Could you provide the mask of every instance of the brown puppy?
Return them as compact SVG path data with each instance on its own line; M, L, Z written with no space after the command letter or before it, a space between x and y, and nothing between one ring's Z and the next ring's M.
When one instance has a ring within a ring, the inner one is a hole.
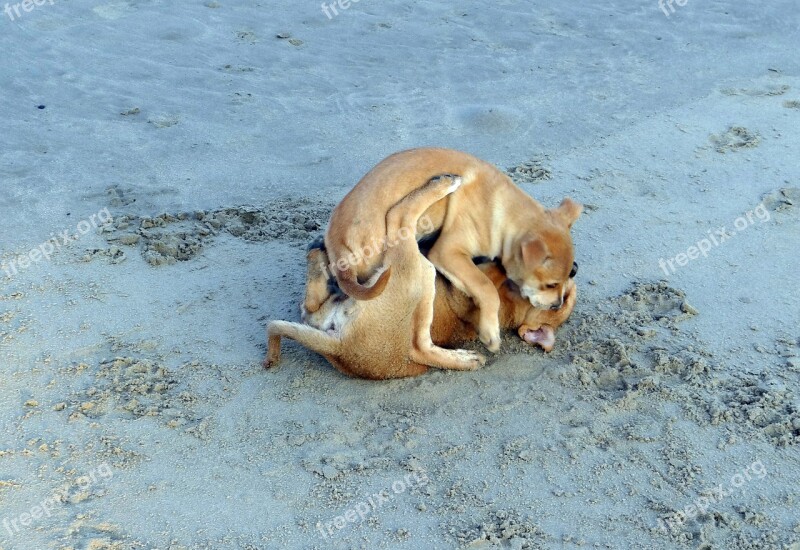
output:
M325 237L325 244L331 261L330 268L343 291L350 296L362 300L373 299L383 291L390 275L386 271L370 285L360 283L371 278L381 264L381 252L390 250L394 242L386 240L385 213L401 199L424 184L435 174L447 173L460 174L464 184L459 190L434 204L422 216L414 231L416 239L441 231L427 257L443 275L460 290L475 300L479 308L478 335L490 351L497 351L500 345L499 298L495 285L472 261L473 257L482 256L499 259L511 280L519 286L521 293L534 307L558 309L563 305L574 256L569 229L582 211L582 206L566 198L558 208L547 210L513 183L508 176L490 164L463 152L438 148L420 148L397 153L381 161L348 193L334 210ZM313 312L320 304L309 302L309 311Z
M493 283L499 295L501 304L499 314L500 325L502 329L516 329L519 336L528 343L541 346L545 351L551 351L555 343L555 331L571 314L577 301L577 288L572 277L567 281L563 306L557 310L544 310L535 308L519 294L519 289L495 263L485 263L477 266ZM477 334L475 328L479 323L480 312L474 301L456 289L442 275L437 275L434 319L431 328L432 339L436 345L451 346L476 339Z
M417 375L426 371L428 366L460 370L475 370L486 360L477 353L464 350L449 350L435 346L430 339L430 328L433 317L436 271L432 264L419 252L416 241L412 238L400 238L384 255L386 272L392 272L383 293L370 302L332 298L326 301L327 306L316 311L315 327L276 320L268 325L268 353L266 365L271 366L280 360L280 337L289 337L323 355L340 371L358 377L382 379ZM416 226L419 218L427 208L459 187L462 179L452 176L433 177L428 184L412 192L387 212L385 226L391 237L402 237L402 229ZM308 276L320 277L313 263ZM321 287L309 284L310 292L318 292Z
M406 336L396 331L387 315L406 306L379 299L367 302L359 302L342 294L328 285L328 276L323 269L329 258L322 248L311 248L307 255L308 264L306 298L322 305L311 314L302 306L303 321L311 326L275 321L268 326L269 348L265 366L272 367L280 361L280 336L290 337L324 356L339 370L346 374L373 379L393 378L419 375L427 370L427 366L404 362L404 357L387 357L391 350L408 348L409 344L400 340ZM501 300L500 321L502 328L516 328L521 338L532 344L537 344L550 352L555 341L554 330L568 318L576 303L577 289L572 278L567 283L564 306L558 310L542 310L534 308L519 293L517 288L496 265L488 263L479 267L495 285ZM443 277L437 274L433 321L431 325L431 335L436 345L450 346L474 339L477 335L474 327L479 317L478 309L470 298L456 289ZM347 343L335 347L336 355L332 353L327 337L346 332L343 327L348 324L353 327L348 333ZM358 351L365 346L374 351L376 344L384 355L365 361ZM403 364L404 368L387 370L386 365ZM381 298L390 294L393 282ZM353 314L361 317L358 323L354 323ZM406 300L403 296L392 295L398 300Z

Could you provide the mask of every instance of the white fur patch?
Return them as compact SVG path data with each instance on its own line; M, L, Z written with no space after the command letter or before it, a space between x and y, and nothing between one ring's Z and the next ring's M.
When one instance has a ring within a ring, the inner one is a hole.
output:
M459 188L462 185L463 181L461 177L457 176L453 178L453 182L450 187L449 186L447 190L448 194L453 192Z
M306 314L303 319L304 323L327 333L333 336L337 336L341 334L343 329L352 318L355 301L351 298L341 302L335 302L334 297L330 297L317 311L312 314Z

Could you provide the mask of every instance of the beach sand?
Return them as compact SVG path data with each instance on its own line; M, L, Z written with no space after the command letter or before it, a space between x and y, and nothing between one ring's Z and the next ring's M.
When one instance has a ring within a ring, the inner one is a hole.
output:
M54 0L0 18L0 90L0 445L0 549L526 548L800 549L800 298L797 291L797 253L800 242L800 65L797 3L785 0L763 4L692 0L664 15L657 1L587 3L527 2L360 1L328 18L317 3L277 3ZM432 144L466 150L505 169L523 189L548 207L569 196L587 206L574 228L580 301L549 355L527 346L512 332L484 369L468 373L433 371L416 379L375 382L347 379L316 354L287 342L280 368L264 371L265 325L271 319L298 320L305 273L305 244L323 231L333 205L379 160L399 149Z

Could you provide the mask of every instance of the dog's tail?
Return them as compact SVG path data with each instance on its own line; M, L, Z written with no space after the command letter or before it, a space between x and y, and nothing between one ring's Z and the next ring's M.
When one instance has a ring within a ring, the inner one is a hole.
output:
M271 321L267 327L268 347L267 356L263 364L267 369L280 363L281 351L281 337L289 337L304 346L324 356L338 356L341 344L340 340L316 328L297 323L282 321Z
M335 267L336 279L342 291L349 296L359 300L370 300L380 295L384 290L388 282L391 275L391 268L382 271L378 277L373 283L363 284L358 282L356 274L350 265L342 268L337 265Z

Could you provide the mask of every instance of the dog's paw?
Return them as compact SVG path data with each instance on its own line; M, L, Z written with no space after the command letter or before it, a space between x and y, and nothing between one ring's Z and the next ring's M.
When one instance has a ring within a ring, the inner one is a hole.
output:
M486 358L482 355L476 352L465 350L453 350L459 356L459 360L464 366L464 370L477 370L486 364Z
M447 189L448 194L453 192L455 191L462 185L463 181L461 177L459 176L448 176L452 178L452 182L450 185Z
M474 365L474 369L477 369L483 367L486 363L486 357L481 354L477 353L474 353L474 359L471 360Z
M431 178L430 182L437 184L441 183L443 184L449 182L449 185L446 190L446 193L449 194L455 191L462 185L463 181L461 177L457 175L453 174L442 174Z
M490 352L495 353L499 351L501 342L501 338L499 332L491 331L483 332L478 336L480 340Z
M262 363L262 364L265 369L270 369L276 366L277 366L280 361L280 357L271 357L267 356Z

